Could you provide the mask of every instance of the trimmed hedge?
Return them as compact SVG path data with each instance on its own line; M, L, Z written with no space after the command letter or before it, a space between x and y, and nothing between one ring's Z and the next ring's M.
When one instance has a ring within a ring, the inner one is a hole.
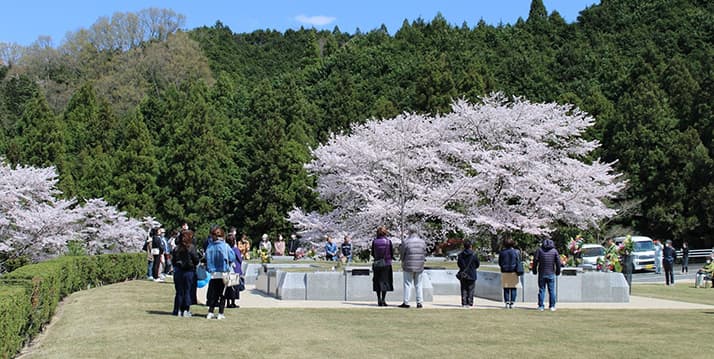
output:
M27 295L25 288L21 286L0 285L0 339L0 357L5 358L9 358L23 346L26 328L31 309L31 304Z
M94 286L113 283L126 280L140 278L145 275L146 256L143 252L138 254L112 254L96 256L66 256L43 262L24 266L0 278L0 349L0 358L9 358L16 354L26 342L32 339L51 318L61 298L79 290Z

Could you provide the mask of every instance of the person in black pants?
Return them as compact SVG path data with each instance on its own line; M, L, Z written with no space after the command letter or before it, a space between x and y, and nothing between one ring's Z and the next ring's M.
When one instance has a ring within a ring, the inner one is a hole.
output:
M464 250L458 255L457 260L460 275L459 275L461 294L461 306L468 308L473 307L474 294L475 288L475 282L477 278L477 268L479 268L480 264L477 254L472 251L472 245L470 241L464 241Z
M196 248L193 244L193 232L189 230L183 230L179 236L176 248L173 250L171 259L174 269L174 282L176 293L174 301L174 305L173 314L182 317L191 317L190 307L193 303L192 298L192 291L195 285L196 277L196 267L199 262L199 257L197 253Z
M688 242L684 240L682 247L682 272L683 274L688 273L688 261L689 253Z
M663 265L665 273L666 284L667 286L674 285L674 278L673 271L674 263L676 259L676 252L672 245L672 241L667 239L663 253Z

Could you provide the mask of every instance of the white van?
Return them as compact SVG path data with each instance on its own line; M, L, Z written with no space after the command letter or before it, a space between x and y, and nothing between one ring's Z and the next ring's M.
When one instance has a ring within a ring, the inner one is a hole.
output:
M597 265L598 258L604 258L605 253L605 249L602 245L596 244L583 244L581 248L581 252L582 262L581 266L586 267L590 267L595 268Z
M654 257L654 244L651 238L644 236L631 236L631 240L633 241L633 258L634 270L654 270L655 266ZM625 239L625 237L617 237L613 239L616 245L620 245Z

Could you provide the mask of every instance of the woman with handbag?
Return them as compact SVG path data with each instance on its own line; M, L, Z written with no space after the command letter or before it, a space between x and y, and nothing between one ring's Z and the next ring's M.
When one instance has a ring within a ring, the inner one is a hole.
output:
M504 296L505 308L508 309L512 309L517 296L517 286L519 282L519 279L517 271L520 259L518 251L514 249L515 241L510 238L506 238L503 242L503 248L499 254L499 265L501 273L501 278Z
M243 276L242 267L242 257L241 252L236 245L236 237L234 229L232 228L230 233L227 237L226 242L231 249L235 253L236 260L233 264L233 271L241 277ZM240 306L236 305L236 300L240 298L240 294L239 285L234 286L226 287L225 291L225 295L227 300L227 308L237 308Z
M230 273L230 265L236 261L235 255L233 251L225 242L225 234L223 228L217 227L212 231L211 235L213 239L209 244L206 251L206 259L207 269L211 276L208 287L207 296L208 313L206 317L208 319L216 318L220 320L225 319L224 312L226 300L224 293L225 289L225 284L223 280L223 273ZM217 305L219 313L216 317L213 312Z
M378 306L387 306L386 300L386 292L394 290L393 285L393 280L392 261L394 252L391 240L387 239L388 233L386 227L380 226L377 230L376 238L372 241L371 254L374 258L373 267L373 291L377 293Z
M174 282L176 293L175 297L173 314L182 317L191 317L190 307L192 303L192 290L195 284L196 278L196 267L199 262L199 257L197 253L196 248L193 244L193 232L189 230L183 230L179 236L177 245L172 252L171 260L174 270Z
M473 252L471 241L464 241L464 250L458 255L457 262L459 269L457 276L460 282L461 296L461 306L467 308L473 307L475 284L477 277L477 269L481 265L477 254Z

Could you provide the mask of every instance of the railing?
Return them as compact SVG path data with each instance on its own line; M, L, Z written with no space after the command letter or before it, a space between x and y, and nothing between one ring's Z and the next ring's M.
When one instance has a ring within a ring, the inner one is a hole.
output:
M708 257L712 254L712 249L690 249L689 252L689 258L703 258ZM676 251L677 255L677 258L680 259L682 258L682 250L678 250Z

